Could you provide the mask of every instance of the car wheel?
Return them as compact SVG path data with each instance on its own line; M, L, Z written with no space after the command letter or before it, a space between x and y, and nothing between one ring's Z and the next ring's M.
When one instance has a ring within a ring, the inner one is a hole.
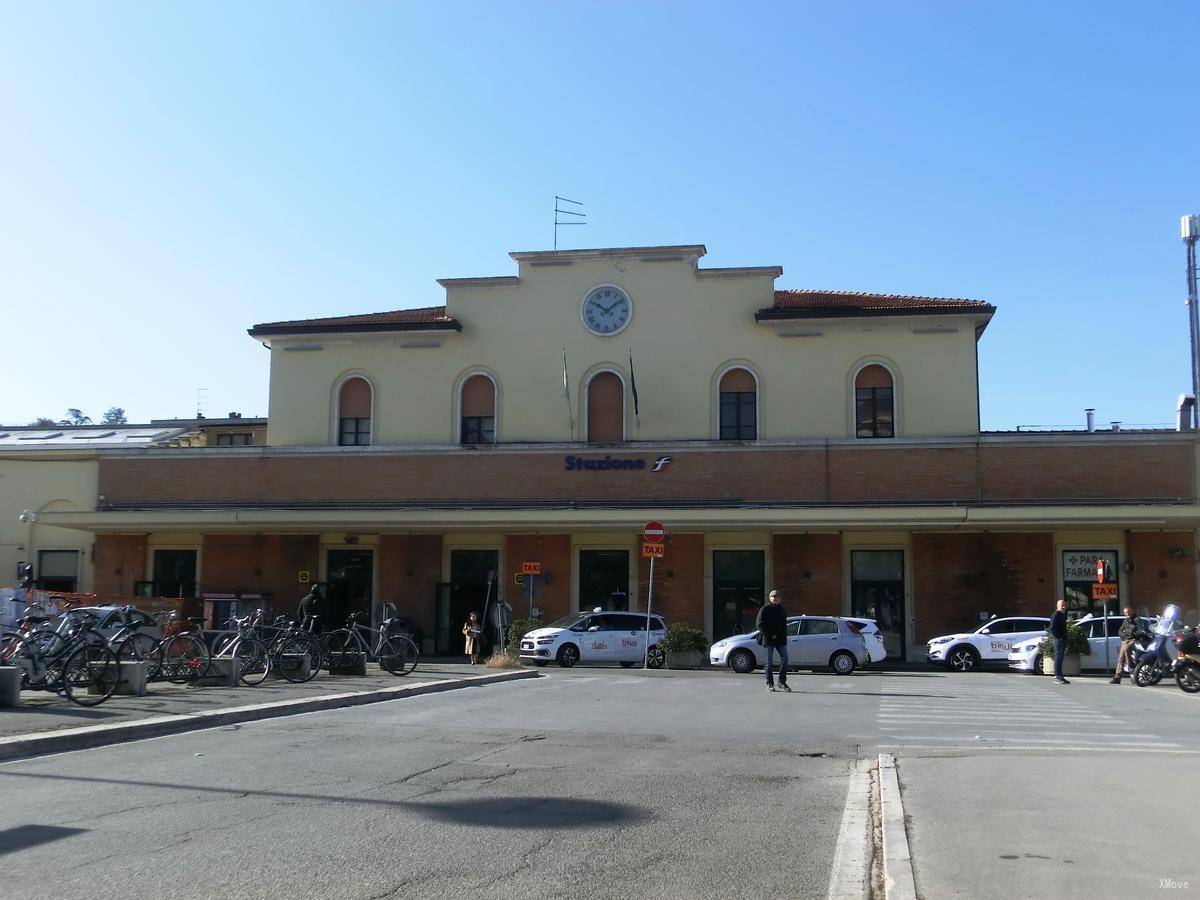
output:
M620 666L627 669L633 667L635 663L632 661L620 661Z
M850 675L855 669L857 664L853 654L845 650L834 653L830 660L830 666L836 675Z
M1037 675L1043 675L1042 657L1040 654L1034 656L1030 674Z
M955 671L966 672L975 670L979 665L980 659L978 653L970 646L962 645L951 650L947 655L946 667Z
M753 672L756 667L756 661L753 654L749 650L741 649L733 652L730 656L728 662L729 667L736 673L741 674L748 674Z
M647 663L649 668L654 669L658 669L663 667L665 662L665 656L664 651L656 646L649 648Z
M579 660L579 649L573 644L565 644L559 650L556 658L559 665L564 668L572 668Z

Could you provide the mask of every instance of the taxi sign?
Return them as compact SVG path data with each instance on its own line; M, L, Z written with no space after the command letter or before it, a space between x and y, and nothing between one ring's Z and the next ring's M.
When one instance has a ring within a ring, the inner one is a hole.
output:
M1092 598L1095 600L1113 600L1118 599L1118 584L1109 582L1111 583L1099 583L1092 585Z
M666 535L666 530L662 523L655 521L650 521L643 527L643 537L646 542L651 543L661 543L664 539Z
M665 545L660 543L642 542L642 558L665 558Z
M529 575L540 575L542 570L542 563L539 561L527 561L522 563L522 574Z

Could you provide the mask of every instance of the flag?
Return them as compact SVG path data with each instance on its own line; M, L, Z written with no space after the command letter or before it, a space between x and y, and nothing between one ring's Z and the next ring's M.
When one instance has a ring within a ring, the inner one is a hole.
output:
M634 366L631 348L627 348L629 355L630 379L635 418L638 428L640 428L640 420L639 399L634 371Z
M563 386L564 398L567 404L569 424L572 439L574 436L574 424L570 398L569 384L567 362L567 356L565 348L563 346Z

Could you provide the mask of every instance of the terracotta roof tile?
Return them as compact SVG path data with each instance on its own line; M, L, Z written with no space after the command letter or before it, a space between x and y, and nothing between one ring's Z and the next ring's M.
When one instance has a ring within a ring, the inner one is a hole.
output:
M296 320L257 324L248 331L253 336L263 335L310 332L434 330L452 329L461 331L461 324L447 313L445 305L365 314Z
M972 311L991 314L996 308L985 301L959 298L938 298L904 295L818 290L776 290L774 294L773 307L759 310L755 318L759 320L817 317L884 315L934 314Z

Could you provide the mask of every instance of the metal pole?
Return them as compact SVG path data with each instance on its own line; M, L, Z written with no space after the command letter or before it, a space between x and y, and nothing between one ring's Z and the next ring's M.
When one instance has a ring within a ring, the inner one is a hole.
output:
M1196 237L1187 237L1185 241L1187 248L1187 275L1191 357L1192 393L1200 404L1200 313L1198 309L1196 257ZM1200 409L1193 403L1192 420L1191 424L1193 428L1200 429Z
M1106 662L1106 672L1108 672L1110 665L1110 656L1108 639L1110 623L1108 609L1108 602L1106 599L1103 603L1104 627L1103 631Z
M652 595L655 557L650 557L647 605L646 627L645 636L644 659L644 670L648 670L649 639L650 631L650 620L652 608Z

